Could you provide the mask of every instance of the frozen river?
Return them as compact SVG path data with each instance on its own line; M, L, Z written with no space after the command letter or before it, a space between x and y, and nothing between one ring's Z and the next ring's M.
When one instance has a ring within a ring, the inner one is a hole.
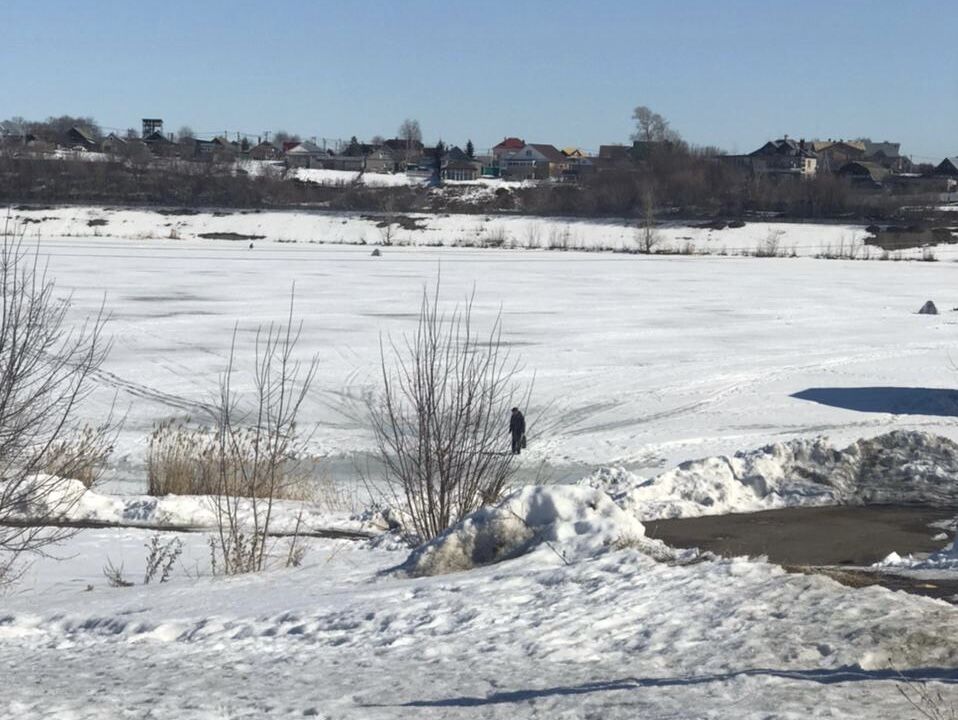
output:
M451 306L475 291L475 319L487 329L501 310L505 342L524 364L523 379L536 381L530 416L547 420L531 427L523 473L532 478L543 469L564 479L597 465L621 464L650 473L694 457L724 453L793 437L827 434L839 442L896 428L919 428L958 437L954 419L958 411L949 394L958 355L956 264L721 257L654 257L571 252L438 248L384 248L381 257L370 257L371 248L258 242L255 247L226 241L48 237L39 246L61 290L72 290L77 314L94 310L105 296L115 340L91 417L114 398L127 417L117 450L118 479L140 479L146 439L154 423L168 417L202 417L202 405L211 400L226 364L233 327L238 324L238 356L250 358L256 325L284 319L295 283L296 316L304 322L302 355L319 354L320 370L304 414L304 425L316 427L314 443L337 477L349 476L371 446L359 399L378 384L380 340L412 330L423 288L441 275L442 299ZM941 316L916 315L926 299L936 300Z

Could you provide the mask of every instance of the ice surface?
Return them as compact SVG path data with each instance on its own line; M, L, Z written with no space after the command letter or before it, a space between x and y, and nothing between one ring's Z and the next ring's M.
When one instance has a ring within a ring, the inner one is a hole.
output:
M950 395L958 346L951 307L958 306L951 263L896 263L726 257L645 257L590 253L423 247L383 247L383 257L370 258L368 247L316 245L308 241L380 242L375 222L352 215L290 212L164 215L146 210L54 209L13 212L40 221L29 225L27 241L40 237L42 255L63 292L71 292L76 317L95 310L106 297L115 343L100 380L103 389L83 411L93 416L116 401L127 419L117 445L111 488L142 493L145 440L157 420L189 416L201 421L226 363L231 331L239 321L238 352L243 358L251 353L255 325L285 318L290 288L296 283L297 313L304 321L303 356L318 352L321 363L315 390L303 408L303 427L314 428L313 448L340 477L354 476L373 444L362 415L362 397L378 385L379 339L412 330L422 288L441 274L444 306L461 301L475 288L477 327L488 327L501 307L505 342L524 363L522 378L535 380L528 453L522 456L524 483L535 482L540 469L574 481L597 465L618 465L648 477L694 457L726 455L765 443L827 434L837 444L895 429L919 429L958 438L958 406ZM415 242L451 244L502 221L547 230L567 224L561 219L451 215L431 218ZM624 223L568 221L584 238L629 240ZM232 232L267 235L250 250L247 243L196 239L198 232ZM815 245L842 231L838 227L806 224L789 227ZM930 297L943 309L940 316L917 316L914 310ZM109 218L106 226L89 227L89 220Z

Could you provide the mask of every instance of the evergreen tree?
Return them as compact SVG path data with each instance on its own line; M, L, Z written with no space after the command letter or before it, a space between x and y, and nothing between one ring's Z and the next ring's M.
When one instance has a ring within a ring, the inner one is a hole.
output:
M468 158L473 159L475 156L475 151L473 143L470 138L466 144L465 152Z

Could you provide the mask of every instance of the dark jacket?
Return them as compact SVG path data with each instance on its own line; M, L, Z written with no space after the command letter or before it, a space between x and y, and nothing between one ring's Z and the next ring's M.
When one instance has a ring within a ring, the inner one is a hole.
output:
M514 436L520 436L524 434L526 429L524 415L518 411L511 414L510 423L510 433Z

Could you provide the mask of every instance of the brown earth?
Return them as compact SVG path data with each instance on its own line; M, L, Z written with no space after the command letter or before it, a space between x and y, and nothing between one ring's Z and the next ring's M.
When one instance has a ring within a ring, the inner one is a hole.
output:
M866 568L894 551L900 554L934 552L943 548L954 538L950 530L946 540L932 539L944 531L929 524L957 517L958 508L914 506L844 506L785 509L743 514L734 514L643 522L648 536L662 540L671 546L683 548L697 547L724 556L766 556L770 562L781 564L789 571L824 574L844 584L856 587L873 584L953 601L958 600L958 579L942 578L922 579Z

